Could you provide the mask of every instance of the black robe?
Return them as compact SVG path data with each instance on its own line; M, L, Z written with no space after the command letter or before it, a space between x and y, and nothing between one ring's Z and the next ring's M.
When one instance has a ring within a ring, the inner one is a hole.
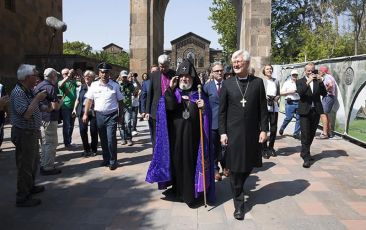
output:
M168 126L171 160L171 168L173 188L178 198L180 199L189 205L193 205L195 201L195 175L198 149L200 141L199 111L197 105L192 102L186 104L190 114L190 119L183 119L182 114L185 108L184 107L186 102L178 103L177 102L174 92L169 88L165 91L166 108L169 119L168 122Z
M226 160L226 167L234 172L250 172L255 167L262 167L261 147L259 140L260 131L268 131L268 124L267 120L268 114L267 104L265 90L263 80L254 76L249 76L247 80L237 80L237 76L234 76L225 81L220 92L219 125L219 134L227 134L228 138L228 142ZM238 82L243 94L246 90L249 81L249 85L245 94L246 103L243 109L241 101L243 97L238 87Z

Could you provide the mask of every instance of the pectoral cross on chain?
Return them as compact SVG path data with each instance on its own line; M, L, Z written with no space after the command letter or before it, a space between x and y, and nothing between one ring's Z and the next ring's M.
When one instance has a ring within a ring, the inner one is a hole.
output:
M246 101L244 97L240 102L242 103L242 107L244 108L247 101Z

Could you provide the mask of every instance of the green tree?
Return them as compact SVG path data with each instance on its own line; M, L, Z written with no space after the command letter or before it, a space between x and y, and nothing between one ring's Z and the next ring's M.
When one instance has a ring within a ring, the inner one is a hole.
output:
M229 55L235 51L237 47L237 40L236 42L237 36L236 23L237 19L236 15L236 11L231 1L232 0L213 0L212 7L209 7L211 14L208 18L215 24L211 27L216 30L221 37L219 39L219 43L223 48L224 55L227 62L227 60Z
M68 42L68 41L63 44L63 53L66 54L74 54L86 57L93 58L113 64L119 65L124 67L127 68L129 67L129 57L128 53L113 54L106 52L102 51L98 52L94 52L91 50L93 50L91 46L90 45L80 41Z
M63 53L66 54L75 54L83 56L90 57L92 54L92 48L90 45L83 42L78 41L70 42L67 41L63 43Z

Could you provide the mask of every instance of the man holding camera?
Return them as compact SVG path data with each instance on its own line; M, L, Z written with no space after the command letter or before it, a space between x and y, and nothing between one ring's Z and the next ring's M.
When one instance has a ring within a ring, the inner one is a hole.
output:
M300 97L299 107L298 112L300 116L301 142L301 156L304 160L303 167L306 168L310 168L312 159L310 152L310 147L314 138L316 131L320 118L320 114L323 114L323 109L322 104L320 99L320 95L325 96L327 93L326 89L323 83L323 78L319 76L314 64L310 62L305 66L304 77L296 81L297 92Z
M63 79L58 83L59 90L64 99L62 104L61 111L63 123L63 139L65 147L68 148L72 147L71 142L72 144L72 136L74 125L75 116L73 117L72 113L76 99L76 92L77 84L75 78L77 72L73 69L68 69L66 68L61 71Z
M60 169L55 168L54 161L55 163L56 149L58 144L57 125L58 127L59 110L63 102L62 99L60 101L57 97L58 90L57 85L57 74L60 74L55 69L51 68L47 68L44 72L44 80L37 85L34 90L36 94L45 90L47 93L47 97L41 103L45 110L42 110L42 124L41 131L42 137L41 156L41 160L40 175L53 175L61 173Z
M297 92L296 83L296 82L298 75L298 71L296 70L292 70L290 75L291 75L289 79L285 81L281 89L280 95L285 97L285 116L286 116L280 128L279 133L282 136L285 129L294 116L295 116L296 120L295 127L293 135L294 138L299 139L300 139L300 119L297 109L298 111L298 106L300 98L300 97Z

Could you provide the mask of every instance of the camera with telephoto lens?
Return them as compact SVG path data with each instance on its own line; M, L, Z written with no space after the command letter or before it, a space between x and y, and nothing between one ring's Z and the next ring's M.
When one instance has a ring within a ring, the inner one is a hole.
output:
M267 95L267 102L268 106L273 106L274 104L274 102L275 96L271 96Z

